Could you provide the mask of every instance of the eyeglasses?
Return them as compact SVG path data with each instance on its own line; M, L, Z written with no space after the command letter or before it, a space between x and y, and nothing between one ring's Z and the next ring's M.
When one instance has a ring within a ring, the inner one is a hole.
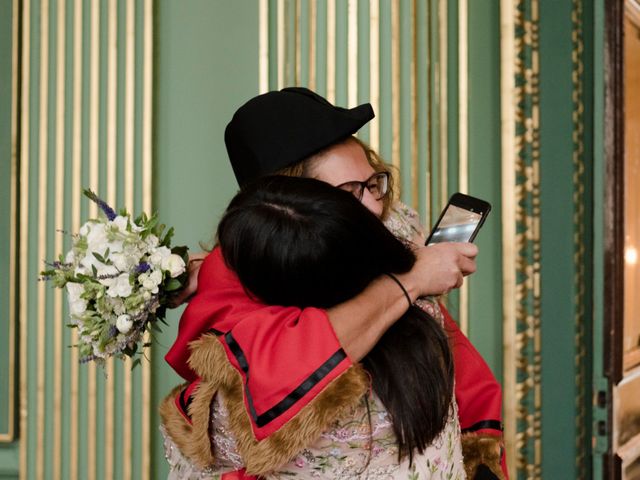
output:
M361 202L365 188L367 188L375 200L380 200L388 193L389 179L389 172L379 172L374 174L365 181L351 181L343 183L336 187L349 192L350 192Z

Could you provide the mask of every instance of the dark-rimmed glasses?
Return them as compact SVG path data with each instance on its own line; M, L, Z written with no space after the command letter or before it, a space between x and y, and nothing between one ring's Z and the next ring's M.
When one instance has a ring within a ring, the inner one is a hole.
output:
M336 187L349 192L350 192L361 202L365 188L367 188L375 200L380 200L388 193L389 179L389 172L379 172L374 174L365 181L351 181L343 183Z

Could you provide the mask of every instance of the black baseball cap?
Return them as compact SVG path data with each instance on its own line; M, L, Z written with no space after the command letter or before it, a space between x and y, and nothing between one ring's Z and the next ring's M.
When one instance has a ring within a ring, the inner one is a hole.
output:
M290 87L277 91L273 91L254 97L239 108L225 129L225 144L235 176L240 186L256 178L274 173L286 167L293 165L355 133L375 116L372 106L368 103L349 109L334 106L324 98L309 89L298 87Z

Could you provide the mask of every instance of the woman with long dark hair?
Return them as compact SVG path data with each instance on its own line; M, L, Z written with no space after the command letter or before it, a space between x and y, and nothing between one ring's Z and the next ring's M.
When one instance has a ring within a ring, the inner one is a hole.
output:
M410 270L416 260L412 250L387 230L380 220L350 194L313 179L274 176L261 179L243 188L231 202L218 227L218 240L221 254L229 268L235 272L250 296L267 305L329 308L359 293L375 278L382 274L394 276ZM418 307L412 306L383 336L360 363L370 380L371 393L367 391L318 438L309 437L307 448L277 470L261 475L274 478L311 477L321 469L325 478L356 478L360 476L405 478L464 478L459 430L453 397L453 363L446 335L441 325ZM217 379L215 432L229 431L224 419L232 417L244 397L233 394L238 382ZM209 344L195 345L192 364L205 380ZM237 441L233 434L222 439L214 435L214 446ZM304 361L304 352L300 352L299 361Z

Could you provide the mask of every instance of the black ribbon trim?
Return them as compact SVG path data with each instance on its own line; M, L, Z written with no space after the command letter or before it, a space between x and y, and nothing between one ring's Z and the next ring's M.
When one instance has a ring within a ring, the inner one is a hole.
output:
M190 387L186 387L186 388L182 390L179 396L179 400L180 406L184 414L191 420L191 416L188 409L191 403L192 403L193 397L190 395L185 401L185 397L187 390Z
M484 420L476 423L470 427L463 429L462 433L474 432L483 429L491 429L499 431L503 431L503 426L501 422L497 420Z
M229 331L225 336L226 342L230 350L235 357L240 367L245 374L246 379L244 388L248 403L251 416L258 427L262 427L275 419L284 413L290 408L323 379L347 356L342 348L337 351L315 371L308 377L295 389L282 400L261 415L257 415L250 392L248 388L249 376L249 366L244 353L239 345L235 340Z

